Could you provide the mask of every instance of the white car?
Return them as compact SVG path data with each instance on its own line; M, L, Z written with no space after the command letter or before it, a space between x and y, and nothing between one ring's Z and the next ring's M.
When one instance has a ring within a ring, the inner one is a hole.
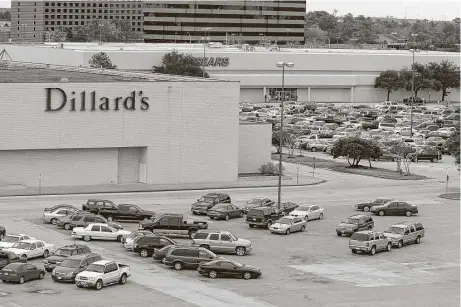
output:
M0 250L12 247L14 244L20 241L32 239L35 239L25 234L7 234L9 235L5 235L4 239L1 241L0 242Z
M73 214L79 211L77 208L59 208L53 211L44 211L43 214L42 218L45 223L50 223L54 225L56 225L57 222L59 218L72 214Z
M301 205L289 214L291 216L299 217L305 220L306 221L317 219L323 219L323 214L324 208L317 205Z
M84 241L97 240L115 240L120 242L123 235L129 235L132 231L123 230L119 230L112 227L107 224L97 223L93 223L84 228L85 227L77 227L73 228L71 235L73 239L74 238L83 239Z
M47 258L51 252L54 248L54 244L49 244L43 241L34 239L29 239L27 240L23 240L16 243L10 248L5 249L6 251L13 252L16 256L27 259L42 257Z

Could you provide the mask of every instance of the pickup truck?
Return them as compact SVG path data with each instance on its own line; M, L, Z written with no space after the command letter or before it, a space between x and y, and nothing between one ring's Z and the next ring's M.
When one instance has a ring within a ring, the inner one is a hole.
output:
M103 216L110 222L117 220L121 220L138 221L151 218L156 214L152 211L144 210L136 205L128 204L119 204L118 206L110 207L103 207L99 209L99 215Z
M93 288L100 291L103 287L119 283L120 284L126 284L127 278L131 275L130 271L130 267L127 265L119 264L114 261L106 260L102 260L91 263L83 272L78 273L75 278L75 282L78 288Z
M196 232L201 229L207 229L209 224L205 221L196 220L192 219L186 219L180 214L165 214L153 219L145 220L140 222L138 228L140 230L149 230L156 234L167 236L188 236L191 238L193 238Z

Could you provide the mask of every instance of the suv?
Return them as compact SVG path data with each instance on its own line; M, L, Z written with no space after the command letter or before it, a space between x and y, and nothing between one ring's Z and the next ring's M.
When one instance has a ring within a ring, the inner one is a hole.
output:
M221 203L231 203L231 199L229 195L225 193L208 193L200 198L195 203L191 205L191 211L193 214L197 214L206 215L208 210L215 206L216 204Z
M274 203L275 202L269 199L270 198L260 197L256 197L249 200L243 205L244 213L247 214L250 209L264 207L268 206L272 206Z
M341 223L336 227L336 232L338 236L342 236L343 234L350 235L358 231L371 230L374 228L374 222L371 216L367 215L363 215L359 214L360 215L354 215L347 218Z
M137 253L142 257L147 257L151 256L156 248L160 249L166 246L173 245L177 245L177 243L169 238L161 236L139 236L134 242L133 251Z
M112 227L116 229L123 229L123 227L119 224L112 222L108 222L107 219L102 216L90 214L85 214L87 215L74 215L70 221L69 225L67 225L68 228L64 224L64 229L70 229L71 230L76 227L81 227L85 228L86 227L90 224L98 223L107 224Z
M168 252L165 257L162 261L166 266L174 267L176 270L180 270L184 268L188 268L197 269L202 262L207 262L219 259L223 259L212 252L204 248L198 247L192 247L179 246L175 247L172 247Z
M112 201L108 200L89 199L86 203L82 205L82 210L87 211L89 211L93 213L98 213L100 208L116 209L117 207Z
M44 260L44 267L47 272L51 272L54 268L58 266L68 257L77 255L82 254L88 254L92 252L89 247L85 245L79 244L74 244L72 245L68 245L58 248L54 253Z
M202 230L198 231L193 239L192 245L202 247L217 253L234 253L241 257L252 250L252 244L249 240L238 238L229 232L225 231L206 231Z
M425 236L425 230L422 224L418 222L400 222L389 227L384 233L385 236L391 239L393 246L400 248L404 245L414 243L419 245L421 238Z
M274 223L280 218L285 215L284 213L275 208L271 207L261 207L259 208L254 208L249 210L247 214L246 221L250 228L257 226L265 227L267 228Z
M85 270L87 266L94 262L102 260L102 258L99 254L93 253L87 253L89 254L84 254L73 256L68 257L62 262L60 266L56 267L52 272L52 279L55 281L71 282L75 282L75 276L79 273Z
M415 153L410 154L409 157L412 162L415 162L425 160L430 161L434 163L440 161L438 160L442 160L442 156L441 151L437 149L424 148Z
M359 251L368 253L373 256L378 251L386 251L390 252L392 248L392 244L391 240L382 233L378 232L370 231L360 231L353 234L349 242L349 247L354 255Z
M27 259L23 257L19 257L14 253L6 250L2 251L0 249L0 269L2 269L11 263L21 262L22 263L26 263L27 261Z

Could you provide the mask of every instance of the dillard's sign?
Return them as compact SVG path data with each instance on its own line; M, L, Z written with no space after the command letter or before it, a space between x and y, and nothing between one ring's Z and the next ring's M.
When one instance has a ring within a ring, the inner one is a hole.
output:
M115 97L111 98L107 97L98 97L96 91L87 92L83 91L78 94L74 91L70 91L70 95L60 88L45 88L46 94L46 106L45 111L50 112L60 111L67 105L69 105L70 111L94 111L98 110L103 111L119 111L122 107L126 110L137 110L138 107L141 111L145 111L149 109L148 97L143 96L143 92L132 91L129 96L123 97ZM59 100L52 98L56 98L60 96Z
M219 66L226 67L229 65L230 61L231 60L227 57L195 57L199 65L204 66Z

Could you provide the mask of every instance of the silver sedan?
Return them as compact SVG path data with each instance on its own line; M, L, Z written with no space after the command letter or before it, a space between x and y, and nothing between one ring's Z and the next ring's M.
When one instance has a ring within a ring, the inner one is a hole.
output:
M298 217L292 216L285 216L281 218L275 223L270 226L269 229L271 233L285 234L288 235L293 232L301 231L302 232L305 230L307 222L305 220Z

